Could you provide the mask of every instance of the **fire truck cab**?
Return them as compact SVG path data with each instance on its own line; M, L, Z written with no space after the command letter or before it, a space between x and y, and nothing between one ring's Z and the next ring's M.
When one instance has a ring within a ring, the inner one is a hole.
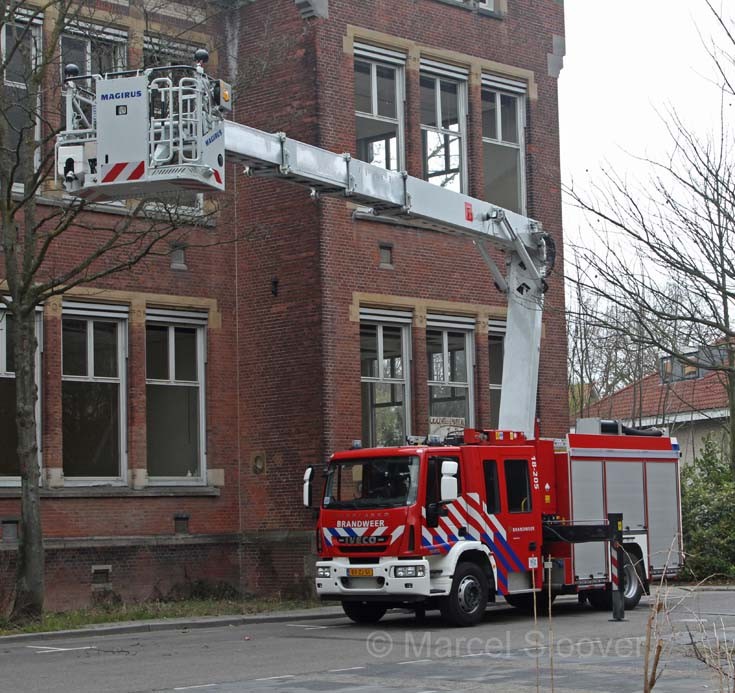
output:
M627 509L634 526L624 520L623 545L625 551L624 588L626 608L634 608L656 574L651 568L659 565L668 575L676 574L680 561L678 498L678 451L672 439L615 435L570 434L566 450L557 450L553 440L529 440L518 432L465 430L459 445L414 445L392 448L358 449L334 454L327 467L317 530L319 560L316 565L316 590L321 599L341 601L347 615L356 622L377 622L389 608L439 609L445 620L455 625L472 625L482 619L487 603L501 596L512 605L525 610L542 609L558 594L579 594L597 608L610 609L612 589L609 528L604 521L606 513ZM647 473L673 495L672 502L655 505L646 491ZM651 531L655 528L655 548L672 545L668 557L651 557ZM312 472L305 474L305 501L309 500Z

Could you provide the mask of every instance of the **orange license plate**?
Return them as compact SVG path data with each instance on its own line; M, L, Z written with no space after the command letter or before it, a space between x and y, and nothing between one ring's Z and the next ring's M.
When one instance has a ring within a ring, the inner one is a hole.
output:
M349 577L373 577L373 568L349 568L348 573Z

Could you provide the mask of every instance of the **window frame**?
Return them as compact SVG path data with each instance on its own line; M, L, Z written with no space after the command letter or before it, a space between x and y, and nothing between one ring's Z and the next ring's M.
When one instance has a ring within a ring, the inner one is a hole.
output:
M62 471L64 475L64 486L76 487L105 485L118 486L128 486L128 421L127 410L128 322L127 311L106 312L104 308L95 315L96 311L79 308L64 307L62 311L61 332L61 385L63 394L63 382L91 382L118 383L119 430L118 434L119 456L119 472L117 476L67 476L64 470L63 449L62 444ZM63 320L87 321L86 340L87 376L64 374ZM113 323L117 324L117 377L94 375L94 322Z
M147 486L201 486L207 484L207 468L206 405L207 323L199 321L188 321L185 316L168 318L164 316L147 314L145 328L152 326L168 328L168 379L149 378L147 371L147 351L144 358L146 393L146 410L148 405L147 385L161 385L173 387L192 387L195 383L198 388L199 475L190 477L182 476L152 476L148 474L147 453L146 462ZM197 381L175 379L175 328L195 329L196 338L196 363Z
M43 308L39 306L35 310L36 351L34 360L35 378L37 389L37 397L35 405L36 435L38 450L39 471L43 469L42 426L41 416L43 411L41 406L43 390L43 385L41 365L41 354L43 350ZM6 371L7 343L7 338L5 317L7 309L0 305L0 378L15 379L15 371ZM16 488L21 486L21 476L0 476L0 488L5 487ZM39 483L43 488L44 482L42 474Z
M22 8L16 8L14 18L0 27L0 62L5 61L6 47L6 31L9 26L22 25L29 26L31 41L31 58L32 68L35 68L39 53L43 51L43 15L38 16ZM34 153L34 170L37 171L41 163L40 141L41 137L41 122L44 118L40 117L36 120L34 136L37 146ZM20 89L27 91L27 84L6 80L3 72L3 88ZM23 194L24 184L13 180L12 193ZM39 90L36 106L37 112L43 117L42 110L41 90Z
M505 356L504 352L505 348L505 342L506 326L505 322L495 321L490 321L488 325L488 387L491 405L490 412L490 427L496 430L499 426L499 419L500 405L502 398L503 372ZM492 340L496 340L500 342L501 357L500 378L499 382L493 382L492 377L493 371L491 353L492 348L490 344ZM493 393L499 393L497 404L497 412L492 405L493 399Z
M422 167L422 178L438 187L444 187L432 182L429 177L428 160L424 155L423 146L423 133L432 132L442 137L458 137L460 144L459 148L460 162L459 169L460 183L458 192L467 194L468 188L468 153L467 130L467 115L469 110L467 82L460 73L452 74L450 66L447 66L448 73L443 73L439 67L437 72L423 65L419 75L419 80L425 78L434 80L434 101L435 109L434 114L437 126L426 125L420 122L420 131L422 135L422 149L421 153ZM459 129L455 131L443 128L443 123L441 107L441 81L452 83L457 86L457 116Z
M427 375L429 427L431 431L431 420L433 416L431 412L432 399L431 394L431 387L447 387L467 390L467 420L464 425L465 428L473 428L475 419L474 366L475 361L474 350L474 338L475 332L474 328L464 325L432 324L427 320L426 332L427 336L427 362L428 360L428 332L441 332L442 338L444 380L431 380ZM465 382L449 380L449 362L448 335L451 332L464 334L465 345L467 380Z
M486 178L487 174L484 167L485 157L484 148L486 144L490 144L511 149L517 152L518 159L519 185L518 195L521 204L517 214L526 215L527 205L526 156L526 135L525 131L526 117L526 90L519 87L504 88L499 78L491 78L484 76L481 88L481 99L486 92L491 92L495 94L495 124L497 139L485 134L484 126L482 130L483 162L483 170ZM516 128L518 135L518 143L509 142L502 139L502 115L501 100L503 96L516 99ZM503 80L508 82L509 86L513 84L512 80ZM493 204L491 200L484 200Z
M411 354L411 324L398 319L392 320L381 320L378 316L361 315L360 326L367 325L373 325L377 327L377 352L376 356L378 367L378 376L360 376L361 389L364 383L372 383L388 385L403 385L404 393L403 399L404 419L404 439L411 435L411 364L410 360ZM383 327L398 327L401 331L401 357L403 364L403 379L385 377L384 372L384 346ZM363 445L371 447L377 446L377 440L375 439L374 418L371 413L370 422L372 439L368 442L363 440Z
M397 141L396 145L397 155L396 167L385 170L398 171L405 171L405 61L382 60L377 57L369 56L357 49L353 59L353 67L358 62L364 63L370 66L371 105L372 113L367 113L354 108L355 118L359 117L397 125ZM380 115L378 111L378 89L377 70L378 66L395 70L395 84L396 118ZM356 130L355 145L357 149L357 124L355 124Z

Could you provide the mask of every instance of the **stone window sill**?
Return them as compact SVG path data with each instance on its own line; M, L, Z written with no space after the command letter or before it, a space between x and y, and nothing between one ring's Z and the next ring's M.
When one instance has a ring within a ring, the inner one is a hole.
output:
M480 15L487 17L498 19L502 19L503 15L499 10L491 10L476 6L475 2L468 2L464 0L435 0L435 1L469 11L475 11Z
M133 498L156 497L219 497L222 489L212 486L151 486L141 489L134 489L123 486L86 486L84 487L69 487L54 489L41 488L40 492L41 498ZM21 494L20 487L5 487L0 489L0 498L19 498Z

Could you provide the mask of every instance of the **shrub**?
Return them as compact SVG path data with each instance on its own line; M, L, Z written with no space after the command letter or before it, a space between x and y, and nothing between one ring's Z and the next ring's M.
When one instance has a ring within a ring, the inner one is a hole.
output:
M695 579L700 580L712 575L721 578L735 578L735 482L728 459L718 444L707 438L702 453L693 463L682 468L681 474L682 488L682 518L684 547L686 554L685 566Z

